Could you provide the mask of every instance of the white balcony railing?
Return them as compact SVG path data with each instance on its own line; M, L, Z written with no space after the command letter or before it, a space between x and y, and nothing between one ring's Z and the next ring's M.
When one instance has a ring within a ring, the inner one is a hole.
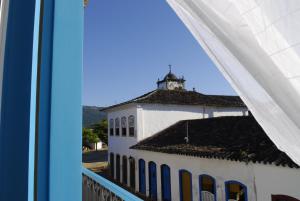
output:
M83 176L83 180L82 178L83 186L83 191L82 193L83 199L81 200L86 201L142 201L142 200L131 193L127 191L108 180L85 168L84 167L82 172Z

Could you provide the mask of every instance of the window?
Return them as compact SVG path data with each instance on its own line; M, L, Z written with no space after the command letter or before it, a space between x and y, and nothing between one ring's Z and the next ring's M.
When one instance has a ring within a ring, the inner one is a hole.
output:
M171 201L171 182L170 171L170 167L167 165L163 164L162 166L161 164L161 185L162 197L162 201Z
M180 201L191 201L193 200L192 193L192 175L189 171L185 170L180 170L179 172L179 176L180 194Z
M118 136L120 135L120 122L119 118L116 118L115 121L115 135Z
M113 179L114 177L114 154L112 153L110 153L110 175Z
M126 117L122 117L121 120L122 132L122 136L126 136L127 134L127 118Z
M126 172L128 171L127 164L128 166L127 161L127 157L125 156L123 156L122 161L122 174L123 172L122 176L122 180L123 184L127 185L128 181L127 176L128 173Z
M212 177L208 175L200 175L199 178L199 185L200 197L200 201L216 201L216 188L215 179Z
M134 136L135 134L135 119L133 115L131 115L131 117L130 115L128 119L129 129L129 136Z
M135 159L132 157L131 156L129 160L130 162L130 187L133 189L135 189L136 185L135 182L136 184L135 179L136 181L135 170Z
M114 134L114 120L112 119L111 118L109 123L110 129L110 135L113 136Z
M156 162L155 164L152 160L151 163L150 161L148 165L149 181L149 197L153 200L157 200L157 179Z
M143 159L139 159L139 192L143 194L146 194L146 183L145 168L145 161Z
M225 183L226 201L246 201L248 200L247 195L247 190L246 186L240 183L241 182L233 181L229 181Z
M116 155L116 180L120 182L120 155Z

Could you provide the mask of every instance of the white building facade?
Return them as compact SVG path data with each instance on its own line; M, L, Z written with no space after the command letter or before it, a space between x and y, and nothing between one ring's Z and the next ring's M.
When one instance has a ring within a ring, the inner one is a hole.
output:
M189 150L193 150L197 147L192 144L197 134L203 132L194 128L192 121L199 121L199 119L195 120L187 120L190 124L191 131L190 136L191 143L174 143L176 146L171 148L165 148L173 144L171 137L184 141L184 134L178 138L177 134L171 132L180 130L177 123L152 137L146 139L131 147L130 151L125 153L110 150L110 162L114 178L123 184L129 186L137 192L158 201L166 201L170 200L177 201L254 201L300 201L300 195L299 187L300 181L300 172L299 167L295 164L285 155L279 152L268 139L266 135L262 138L251 137L241 131L241 139L245 135L244 144L238 150L234 148L232 151L238 154L237 158L227 159L226 154L222 156L211 154L205 155L201 155L201 148L197 157L197 151L188 156ZM256 144L248 143L256 148L256 153L247 153L247 141L252 141L257 139ZM249 134L257 132L253 125L246 123L241 126L249 130ZM235 148L236 144L231 144L231 140L221 139ZM208 183L202 183L204 177L209 179ZM228 127L239 127L239 125L233 124ZM220 126L222 133L227 130ZM124 180L124 175L132 180ZM204 141L206 137L202 137L199 142ZM261 147L257 144L267 144ZM206 142L207 147L212 145ZM245 155L244 159L238 158ZM225 119L228 117L223 117L219 120ZM211 133L210 139L214 139ZM127 159L124 163L123 157ZM215 152L220 152L217 148ZM235 140L239 141L238 136ZM160 144L161 139L164 143ZM184 180L184 174L187 175ZM253 154L258 156L252 157ZM212 124L217 126L220 124ZM182 147L177 150L177 147ZM263 134L258 133L259 136ZM154 146L153 151L151 147Z
M180 122L184 120L188 121L220 118L233 117L249 117L248 109L238 97L232 96L225 96L205 95L194 91L185 91L185 82L183 78L178 79L175 75L169 72L162 81L157 82L157 89L132 100L106 108L109 125L109 157L110 171L113 178L122 184L130 187L135 191L154 200L165 201L199 201L300 201L300 172L297 166L291 162L289 158L274 148L276 158L270 159L265 163L263 159L258 158L254 160L251 156L259 153L248 153L248 148L233 150L243 159L230 159L212 156L211 158L199 157L172 150L164 153L164 146L159 144L157 150L147 150L147 148L136 149L135 146L155 138L166 130L170 130ZM187 136L178 138L182 141L193 144L196 138ZM254 139L253 146L260 146L258 141L251 137L251 131L248 136L250 141ZM170 138L163 138L166 142L174 136L170 132ZM230 144L235 138L224 140ZM173 147L186 147L181 143ZM264 138L271 148L274 145ZM194 146L196 150L206 145ZM250 126L248 130L254 129ZM261 151L268 153L265 149ZM246 146L251 147L252 143ZM167 186L165 181L169 181Z
M180 170L186 170L192 175L192 201L200 201L199 177L202 175L207 175L211 177L215 180L216 190L216 201L226 201L226 189L225 184L226 182L235 181L245 185L247 192L247 201L273 201L272 196L276 198L276 195L288 196L293 198L300 199L299 182L300 184L300 173L299 169L293 169L285 167L281 167L274 165L256 164L251 162L247 164L243 163L224 160L213 159L209 159L179 155L158 153L146 151L135 151L132 154L136 161L145 160L146 177L146 192L149 197L149 173L148 169L150 162L155 162L157 169L157 200L162 200L162 185L161 166L166 164L170 167L171 183L171 200L176 201L180 201L180 183L179 174ZM138 185L139 181L138 177L139 173L137 164L136 179ZM289 198L277 200L280 201L289 201ZM136 190L139 191L139 186L136 186Z

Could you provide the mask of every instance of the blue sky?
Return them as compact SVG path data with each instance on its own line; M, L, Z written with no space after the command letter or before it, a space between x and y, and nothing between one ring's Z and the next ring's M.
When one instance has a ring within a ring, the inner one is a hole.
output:
M84 63L83 104L86 105L107 106L112 104L119 103L143 94L156 88L156 82L158 78L162 78L168 71L168 65L172 64L174 74L185 77L187 89L191 89L195 87L197 91L209 94L224 94L231 95L235 93L230 86L207 56L200 46L173 11L164 0L91 0L85 11Z

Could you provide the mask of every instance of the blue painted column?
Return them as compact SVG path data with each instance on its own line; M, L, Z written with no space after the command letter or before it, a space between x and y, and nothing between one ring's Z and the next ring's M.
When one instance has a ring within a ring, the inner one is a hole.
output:
M81 193L82 187L81 151L82 135L82 104L81 100L82 82L82 76L83 22L83 0L55 0L53 28L53 43L52 66L51 110L50 115L51 119L50 140L50 170L49 174L50 178L49 185L50 201L78 201L82 199Z
M10 0L3 79L0 133L0 200L14 200L23 201L27 200L52 201L81 200L82 179L81 166L81 133L82 115L81 96L82 62L83 24L83 0L29 0L25 1L15 0Z

